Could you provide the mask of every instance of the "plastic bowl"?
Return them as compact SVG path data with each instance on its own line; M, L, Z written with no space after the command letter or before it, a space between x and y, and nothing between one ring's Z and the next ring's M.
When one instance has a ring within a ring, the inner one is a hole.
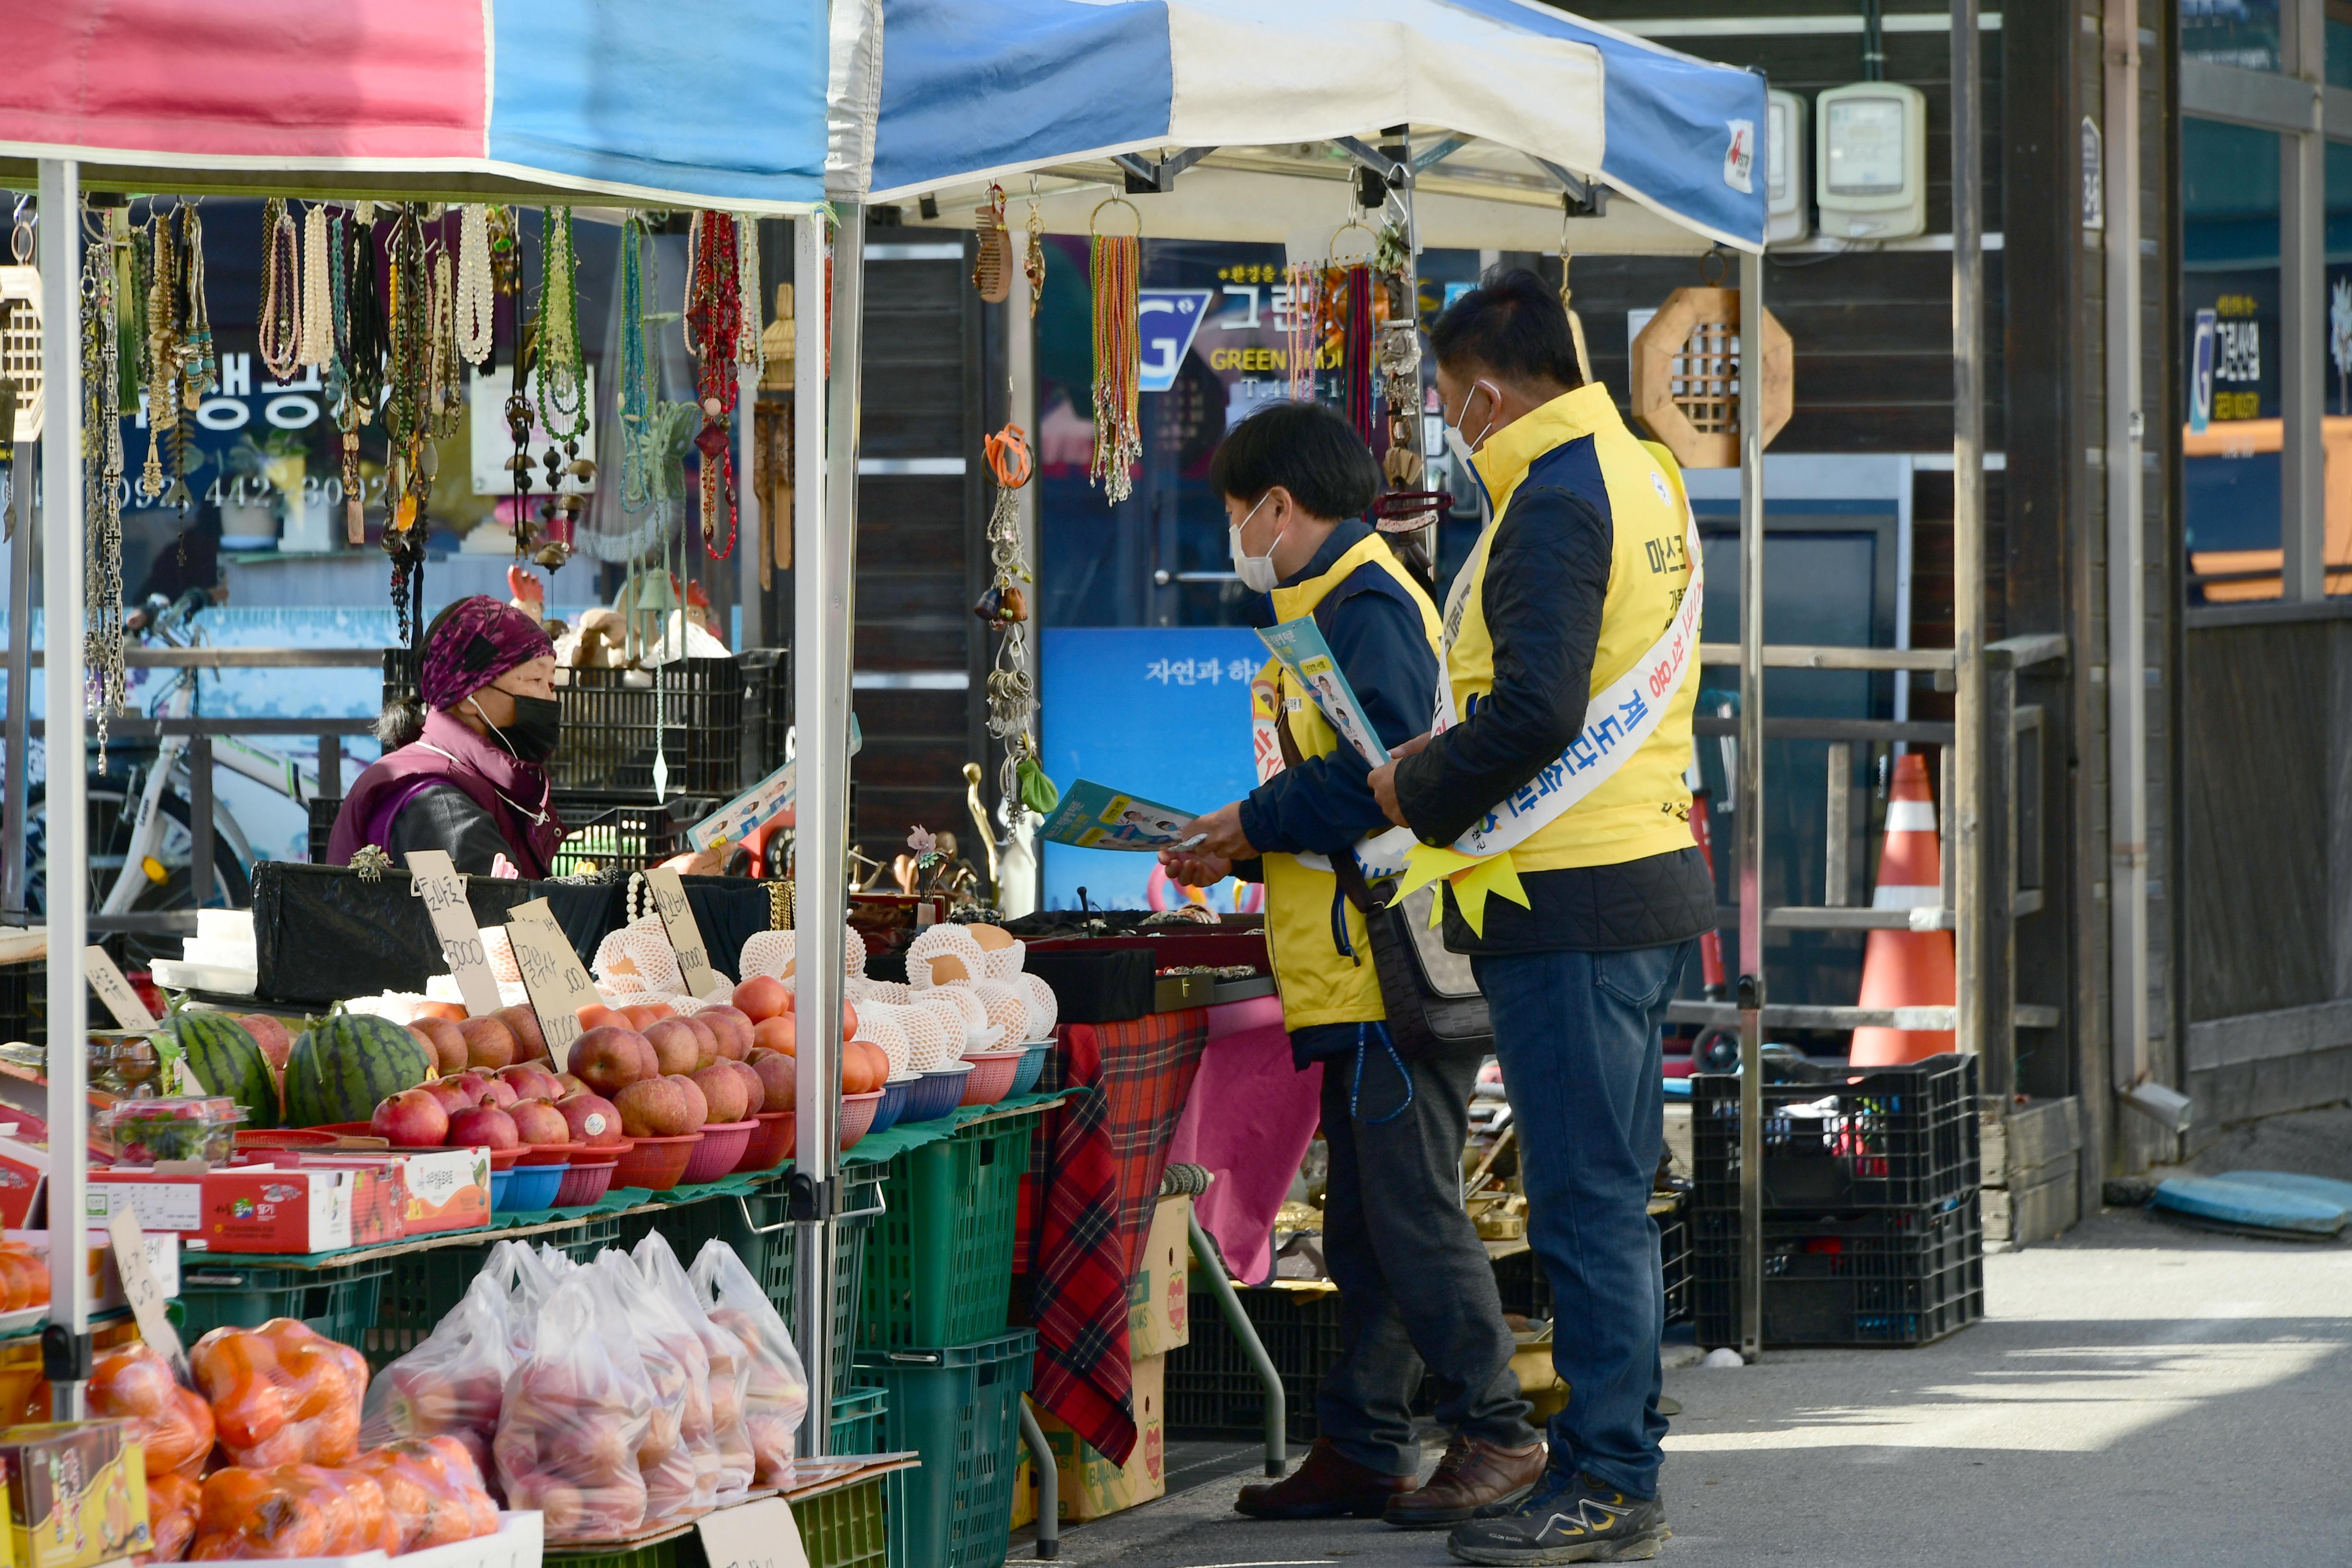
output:
M796 1110L755 1112L756 1128L746 1143L743 1154L734 1168L739 1173L760 1172L772 1169L793 1155L796 1140Z
M493 1212L499 1212L507 1208L507 1198L510 1188L512 1173L511 1169L499 1169L494 1168L490 1174L490 1207Z
M1008 1050L975 1052L963 1058L972 1067L959 1103L963 1106L992 1106L1005 1098L1028 1054L1024 1049L1017 1048Z
M1034 1091L1042 1076L1044 1068L1055 1043L1049 1039L1030 1043L1022 1048L1024 1054L1004 1098L1025 1095Z
M888 1130L905 1118L910 1094L914 1087L921 1081L919 1076L911 1075L888 1081L880 1092L881 1098L868 1132L881 1132Z
M494 1209L523 1211L545 1210L552 1206L570 1167L567 1163L519 1164L503 1173L507 1179L502 1189L498 1188L494 1173Z
M702 1133L674 1136L635 1138L617 1162L611 1184L615 1187L634 1187L655 1191L667 1191L678 1184Z
M235 1133L235 1147L239 1153L256 1151L277 1151L328 1147L338 1145L344 1134L323 1127L311 1129L240 1130ZM356 1135L373 1137L367 1124L362 1123Z
M694 1150L680 1179L680 1184L698 1184L718 1180L732 1172L740 1161L751 1137L760 1125L755 1119L734 1122L707 1124L701 1131L701 1141Z
M865 1093L843 1095L839 1111L839 1149L845 1152L871 1131L877 1111L885 1096L884 1091L877 1090Z
M959 1061L924 1074L909 1087L907 1107L900 1119L904 1122L930 1121L948 1116L961 1101L975 1067L970 1061Z
M568 1165L551 1207L570 1207L594 1204L602 1199L611 1187L619 1156L627 1149L627 1144L599 1146L574 1157Z
M516 1163L520 1166L529 1166L569 1163L577 1155L590 1147L587 1143L577 1142L561 1142L523 1146L520 1156Z

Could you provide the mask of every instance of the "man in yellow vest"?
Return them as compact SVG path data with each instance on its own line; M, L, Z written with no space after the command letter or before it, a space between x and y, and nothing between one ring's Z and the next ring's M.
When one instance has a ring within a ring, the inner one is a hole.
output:
M1265 1520L1377 1516L1402 1528L1446 1528L1520 1498L1544 1472L1544 1453L1508 1363L1514 1349L1486 1253L1460 1201L1461 1163L1477 1059L1406 1060L1390 1040L1363 916L1342 897L1328 859L1387 826L1366 782L1370 761L1326 718L1339 685L1318 671L1308 687L1272 660L1252 685L1264 783L1247 797L1195 820L1188 831L1206 837L1194 851L1161 854L1177 881L1206 887L1233 872L1266 884L1267 936L1297 1068L1322 1064L1321 1123L1331 1158L1323 1231L1326 1259L1341 1295L1341 1357L1318 1388L1318 1440L1298 1470L1278 1483L1244 1488L1235 1508ZM1336 412L1310 404L1276 404L1235 426L1213 459L1211 479L1227 506L1235 573L1279 623L1311 616L1380 746L1395 745L1424 729L1439 676L1437 612L1380 534L1358 520L1381 488L1381 472L1362 441ZM1425 1365L1438 1384L1437 1418L1455 1434L1428 1483L1415 1487L1422 1455L1409 1407Z
M1496 1047L1518 1131L1531 1238L1554 1297L1554 1363L1570 1392L1549 1427L1549 1471L1515 1511L1459 1525L1449 1541L1455 1557L1476 1563L1551 1563L1651 1558L1666 1531L1659 1497L1662 1296L1658 1232L1646 1208L1663 1143L1661 1025L1697 936L1714 923L1714 889L1687 826L1699 585L1696 538L1675 465L1628 431L1604 386L1581 381L1566 313L1553 289L1528 271L1492 274L1437 321L1431 337L1449 444L1487 498L1493 518L1451 588L1444 621L1446 668L1432 732L1369 780L1387 816L1426 846L1413 855L1445 882L1445 944L1468 955L1491 1011Z

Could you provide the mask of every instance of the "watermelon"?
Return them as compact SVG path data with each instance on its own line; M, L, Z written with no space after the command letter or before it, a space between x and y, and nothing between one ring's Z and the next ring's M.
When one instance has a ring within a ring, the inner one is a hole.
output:
M175 1009L164 1029L180 1047L185 1068L208 1094L229 1096L245 1110L247 1128L275 1128L280 1124L279 1097L268 1058L252 1035L232 1016L224 1013L184 1008Z
M294 1042L285 1073L285 1110L288 1125L304 1127L368 1121L382 1100L425 1082L436 1066L435 1053L407 1028L375 1016L339 1012L312 1023Z

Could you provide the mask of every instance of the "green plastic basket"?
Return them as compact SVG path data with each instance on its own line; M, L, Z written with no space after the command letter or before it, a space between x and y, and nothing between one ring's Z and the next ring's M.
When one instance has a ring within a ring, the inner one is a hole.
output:
M190 1342L218 1327L255 1328L280 1317L299 1319L322 1335L347 1345L359 1346L377 1315L383 1284L392 1266L386 1261L318 1268L245 1266L232 1255L214 1255L184 1264L179 1298L183 1337Z
M866 1455L884 1452L883 1418L887 1405L887 1392L880 1386L856 1385L832 1400L830 1455Z
M1025 1117L1004 1123L980 1122L949 1139L907 1151L888 1163L885 1211L878 1221L867 1266L858 1327L858 1344L863 1352L970 1343L1002 1333L1007 1324L1020 1182L1028 1161L1033 1122Z
M1036 1338L1034 1330L1020 1329L958 1347L861 1353L860 1376L883 1385L888 1401L883 1422L885 1445L889 1451L916 1451L922 1455L921 1468L903 1473L902 1500L889 1541L889 1568L996 1568L1007 1557L1013 1487L1022 1454L1019 1421L1020 1398L1030 1387Z
M885 1168L877 1164L845 1167L839 1180L841 1217L833 1226L834 1255L831 1333L833 1389L836 1398L853 1391L852 1372L869 1236L882 1212ZM779 1233L787 1242L770 1250L767 1269L759 1276L793 1335L796 1345L804 1343L798 1320L796 1234ZM780 1191L775 1201L774 1220L783 1218L783 1200ZM834 1452L872 1452L876 1449L843 1448L836 1444Z
M882 1568L887 1558L887 1487L898 1476L875 1476L792 1505L810 1568Z
M698 1540L693 1532L656 1542L620 1550L572 1551L551 1544L543 1551L542 1562L550 1568L683 1568L679 1548ZM697 1545L692 1553L696 1568L702 1568L705 1557Z
M374 1321L359 1344L373 1373L380 1371L426 1338L465 1295L499 1238L469 1245L438 1247L390 1258L389 1274L383 1286ZM617 1241L621 1224L617 1218L585 1218L568 1229L515 1238L553 1247L582 1262Z

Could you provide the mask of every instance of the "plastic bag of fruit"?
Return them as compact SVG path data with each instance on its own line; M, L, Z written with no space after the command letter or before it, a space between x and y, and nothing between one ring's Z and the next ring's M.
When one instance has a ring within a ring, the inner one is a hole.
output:
M202 1488L201 1481L173 1470L150 1477L147 1483L152 1551L133 1560L136 1563L178 1562L184 1558L192 1543L198 1521Z
M109 1351L97 1359L86 1394L91 1416L126 1422L126 1435L142 1442L145 1471L152 1486L156 1478L174 1473L193 1480L200 1476L215 1441L215 1415L202 1394L180 1384L169 1362L153 1347L135 1342Z
M583 1271L624 1306L638 1354L656 1394L652 1426L639 1453L640 1469L647 1489L646 1520L650 1524L712 1506L717 1497L718 1452L712 1430L707 1353L694 1330L647 1289L642 1273L628 1254L614 1249L603 1253Z
M447 1436L463 1445L478 1470L488 1465L506 1382L517 1360L509 1342L509 1291L495 1258L476 1277L462 1298L425 1339L384 1369L367 1391L359 1441L370 1450L398 1440Z
M383 1491L389 1518L401 1541L395 1552L412 1552L497 1533L499 1524L498 1508L488 1496L468 1449L452 1435L421 1439L404 1439L365 1451L347 1470L373 1479Z
M16 1240L0 1240L0 1310L14 1310L38 1305L47 1305L50 1300L50 1279L46 1254L36 1250L30 1244Z
M722 1497L750 1489L756 1468L744 1416L743 1396L751 1375L748 1357L737 1336L710 1323L683 1268L666 1238L655 1231L641 1239L633 1255L646 1282L648 1296L657 1298L698 1336L709 1365L705 1385L716 1467L716 1492Z
M259 1558L307 1558L352 1555L370 1551L399 1552L399 1538L378 1482L364 1474L298 1462L264 1468L233 1466L215 1472L204 1482L190 1561Z
M205 1334L189 1352L197 1386L211 1404L219 1444L232 1465L249 1468L345 1464L356 1456L367 1369L360 1352L324 1338L299 1321L280 1317L257 1329L221 1328Z
M809 1406L806 1376L790 1333L758 1281L730 1246L716 1237L706 1244L688 1275L710 1323L734 1336L744 1348L748 1373L743 1399L745 1424L754 1459L755 1486L793 1486L795 1436Z
M537 1313L535 1344L508 1380L493 1452L499 1477L509 1508L541 1510L549 1540L609 1539L632 1534L646 1523L647 1490L639 1458L661 1436L661 1452L676 1447L676 1412L661 1410L635 1345L625 1301L614 1299L609 1275L583 1268L557 1284ZM667 1418L667 1436L657 1427L656 1416Z

